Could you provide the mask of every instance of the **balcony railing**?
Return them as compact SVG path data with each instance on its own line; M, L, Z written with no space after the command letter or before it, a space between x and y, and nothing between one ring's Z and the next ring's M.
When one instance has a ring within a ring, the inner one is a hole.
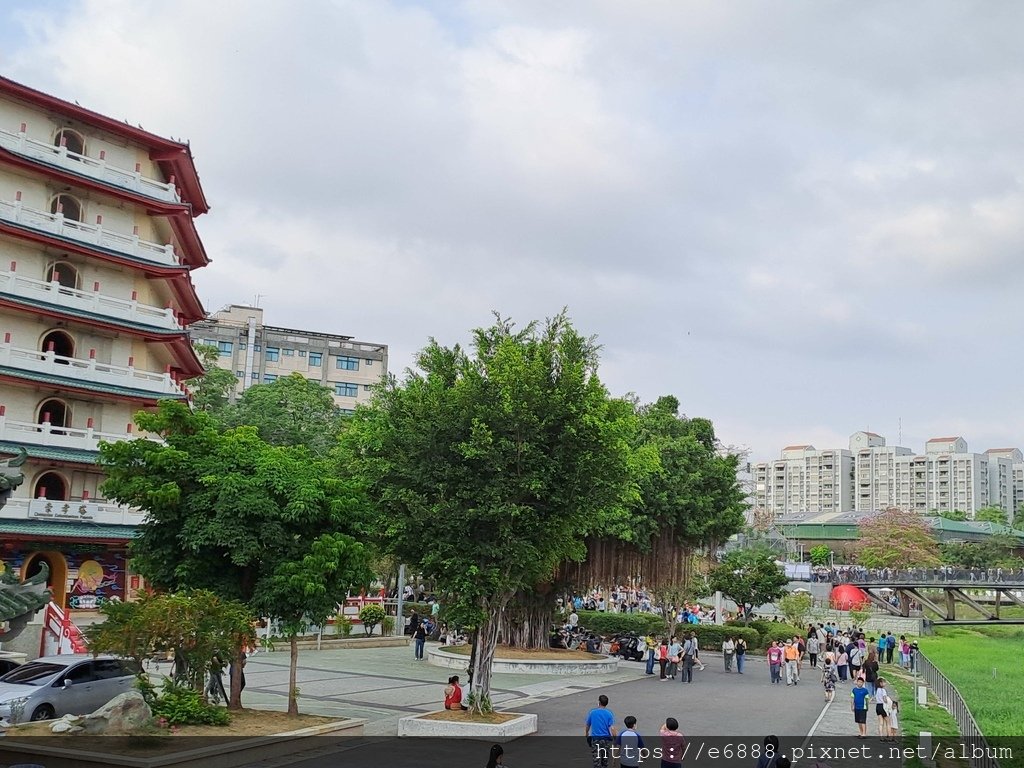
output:
M136 369L129 358L129 366L123 366L100 363L95 358L84 359L62 356L49 351L42 351L15 347L6 341L0 344L0 364L37 373L77 379L94 383L142 390L165 396L181 396L184 391L169 373L159 373Z
M144 513L140 510L107 502L85 499L62 501L58 500L9 498L4 507L0 509L0 519L28 519L71 522L88 522L111 525L140 525L145 519Z
M29 138L24 131L16 133L0 129L0 147L32 159L135 192L150 197L168 202L181 202L174 184L162 182L143 176L140 171L131 171L108 164L104 158L97 159L69 151L66 146L57 146Z
M26 207L19 202L0 201L0 219L50 234L78 241L86 245L102 247L128 256L168 266L180 266L180 260L171 244L160 244L144 240L136 235L127 235L106 230L99 224L89 224L66 218L61 213L50 213Z
M56 281L47 282L7 272L0 272L0 292L32 300L61 305L70 308L146 325L176 330L181 328L172 308L165 309L140 303L134 299L129 300L112 297L97 291L85 291L69 288Z
M93 451L97 451L101 440L112 442L132 439L132 435L127 432L121 433L110 433L98 431L90 427L85 429L53 425L48 422L38 423L15 421L0 413L0 440L51 447Z

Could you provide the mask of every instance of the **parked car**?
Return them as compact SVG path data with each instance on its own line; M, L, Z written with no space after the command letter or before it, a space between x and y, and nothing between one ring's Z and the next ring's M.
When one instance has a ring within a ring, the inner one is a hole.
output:
M47 720L67 714L87 714L97 709L118 695L132 688L136 673L133 662L109 656L92 657L89 653L43 657L19 666L0 677L0 717L9 721L15 716L21 721ZM11 709L21 709L16 716Z
M14 660L9 658L0 658L0 676L3 675L19 666L20 662Z

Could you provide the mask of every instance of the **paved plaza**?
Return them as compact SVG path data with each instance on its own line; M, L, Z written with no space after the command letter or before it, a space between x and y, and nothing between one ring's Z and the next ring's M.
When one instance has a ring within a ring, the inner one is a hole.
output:
M591 764L582 735L584 718L600 693L606 694L619 723L628 714L638 717L640 732L654 735L667 716L676 717L687 736L750 744L770 733L781 736L790 745L803 743L813 727L821 734L854 734L845 688L837 691L837 702L826 711L818 672L805 667L804 680L799 686L770 685L766 665L759 656L750 656L744 675L724 672L719 655L705 654L705 672L696 671L694 684L648 678L641 663L621 662L615 674L583 677L561 677L546 675L500 674L494 675L495 708L539 715L539 734L505 746L511 756L517 752L531 765L585 766ZM300 652L300 708L304 713L366 718L366 736L340 753L336 747L257 765L266 768L288 764L303 768L327 765L463 765L476 744L451 740L394 740L399 717L440 709L443 685L451 671L412 659L411 647ZM285 709L288 653L259 653L247 665L244 703L246 707ZM550 764L534 752L550 745ZM509 758L510 765L524 764Z

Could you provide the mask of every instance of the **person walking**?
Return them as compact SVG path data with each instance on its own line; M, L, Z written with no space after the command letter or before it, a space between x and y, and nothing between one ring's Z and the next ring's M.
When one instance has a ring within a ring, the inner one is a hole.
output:
M737 637L735 641L736 666L738 674L742 675L747 647L746 642L742 637Z
M853 712L855 722L858 728L858 734L857 738L864 739L867 737L867 728L866 723L868 711L868 707L869 695L864 686L863 680L857 679L851 692L851 711Z
M735 640L728 636L722 644L722 648L725 672L731 672L736 648Z
M614 724L615 718L613 713L608 708L609 698L603 694L598 697L598 707L590 710L585 721L585 735L591 751L593 768L608 768L612 754L611 746L617 734Z
M489 756L486 768L499 768L504 765L503 758L504 753L503 748L500 744L493 744L490 749Z
M889 711L892 705L891 700L886 690L886 685L883 678L878 678L875 692L873 697L875 704L875 709L878 720L878 729L880 740L884 742L890 741Z
M845 682L848 678L848 656L844 647L840 643L837 647L837 652L836 665L838 674L840 680Z
M663 638L656 651L656 659L660 668L660 674L659 681L663 681L667 679L666 670L667 672L668 657L668 640Z
M420 621L416 625L413 633L414 641L414 658L417 660L423 660L424 656L424 651L425 641L427 637L427 632L425 623Z
M810 666L815 669L818 665L818 658L821 642L816 632L814 632L808 635L806 643L807 654L809 658Z
M783 649L783 653L785 664L786 686L795 685L799 682L798 662L799 660L799 650L792 640L787 639Z
M778 641L773 640L766 654L770 672L770 680L771 684L781 683L781 670L784 659L783 651L778 645Z
M830 702L834 699L835 685L838 680L838 676L832 653L827 651L824 658L821 681L824 689L825 701Z
M898 718L900 706L899 695L894 685L892 688L886 686L886 690L892 705L888 707L889 721L889 732L890 740L895 741L899 738L899 718Z
M874 649L868 652L867 658L863 665L861 670L865 683L865 687L868 691L870 695L874 695L876 683L879 673L879 666Z
M896 644L896 639L891 632L888 632L886 636L886 664L892 664L895 652Z
M697 663L698 643L695 633L691 632L682 647L682 662L683 666L681 674L680 680L689 683L693 683L693 667Z
M619 749L619 768L639 768L642 761L640 750L644 748L644 740L636 730L637 718L631 715L624 718L625 729L616 737L616 744Z

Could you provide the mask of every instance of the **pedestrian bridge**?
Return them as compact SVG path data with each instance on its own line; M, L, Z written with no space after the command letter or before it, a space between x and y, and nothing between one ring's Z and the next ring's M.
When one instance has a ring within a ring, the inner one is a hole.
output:
M861 589L875 606L895 616L911 617L911 604L915 603L933 614L927 617L934 623L963 625L999 623L1012 624L1024 624L1024 610L1013 610L1009 616L1004 609L1011 607L1024 609L1024 573L1009 571L959 571L938 569L933 572L911 571L891 571L850 574L847 578L834 582L854 585ZM978 615L965 616L967 609Z

